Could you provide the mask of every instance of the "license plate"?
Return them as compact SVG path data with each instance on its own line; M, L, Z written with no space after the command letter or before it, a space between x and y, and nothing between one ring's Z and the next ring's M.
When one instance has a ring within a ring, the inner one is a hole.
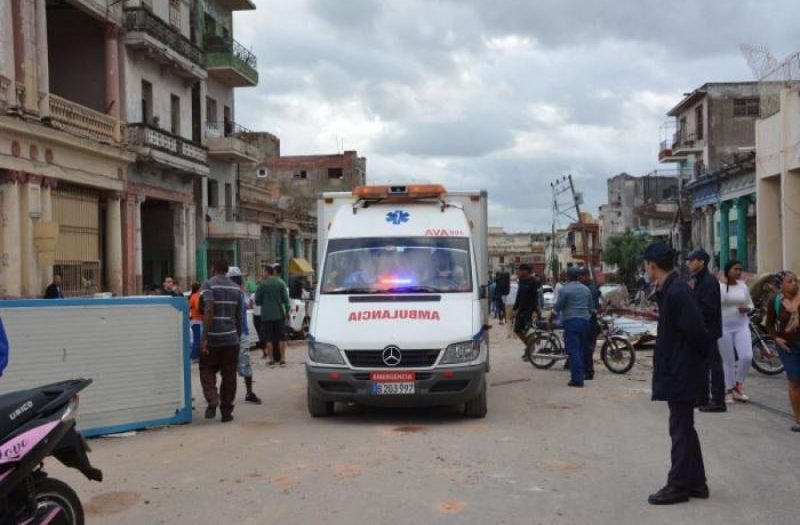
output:
M410 395L415 393L415 382L416 376L415 372L373 372L370 374L371 386L371 393L374 395Z

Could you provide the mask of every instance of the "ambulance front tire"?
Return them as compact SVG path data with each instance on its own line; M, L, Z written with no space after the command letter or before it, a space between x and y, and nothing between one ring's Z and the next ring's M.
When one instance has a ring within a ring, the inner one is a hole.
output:
M330 417L334 415L334 402L330 401L325 401L313 394L310 387L308 387L307 396L307 405L309 413L313 418Z
M466 402L464 406L464 416L471 418L484 418L487 414L488 409L487 406L487 390L486 383L485 381L480 391L476 397L471 400Z

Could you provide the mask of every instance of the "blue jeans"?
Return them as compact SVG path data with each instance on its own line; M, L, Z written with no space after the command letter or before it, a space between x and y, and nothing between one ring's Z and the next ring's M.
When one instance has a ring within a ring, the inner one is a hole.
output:
M191 326L192 335L191 356L191 360L198 360L199 358L201 341L202 337L202 324L192 323Z
M587 352L587 333L589 329L589 320L580 318L563 319L565 345L569 358L571 381L578 383L583 383L584 377L583 359Z

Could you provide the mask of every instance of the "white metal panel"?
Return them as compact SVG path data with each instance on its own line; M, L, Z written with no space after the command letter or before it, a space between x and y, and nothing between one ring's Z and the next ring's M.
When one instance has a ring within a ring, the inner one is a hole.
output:
M29 307L6 307L0 304L0 312L10 342L9 364L0 381L0 393L34 387L53 382L80 377L93 379L94 383L81 393L78 428L83 430L128 425L132 423L172 418L185 407L184 313L166 304L114 304L91 305L88 299L83 305L70 300L63 306Z

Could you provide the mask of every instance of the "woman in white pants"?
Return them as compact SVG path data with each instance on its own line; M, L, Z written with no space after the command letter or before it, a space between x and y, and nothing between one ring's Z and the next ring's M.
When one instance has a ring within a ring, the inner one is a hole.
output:
M723 334L718 343L722 361L727 393L726 402L731 403L735 401L744 402L749 400L744 390L745 378L750 367L753 355L748 313L754 307L747 285L739 280L743 270L740 262L731 260L725 267L723 276L720 281Z

